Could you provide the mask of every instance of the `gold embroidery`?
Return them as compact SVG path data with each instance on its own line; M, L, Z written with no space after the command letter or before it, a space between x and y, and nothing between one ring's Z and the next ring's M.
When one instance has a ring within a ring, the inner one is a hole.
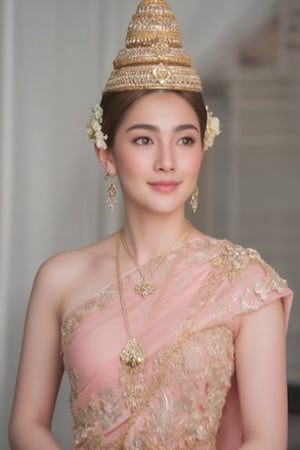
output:
M76 386L71 397L73 401L71 410L73 415L73 429L74 441L77 449L102 449L104 444L103 432L116 423L124 410L124 405L120 394L111 386L105 386L99 393L97 396L92 396L86 407L81 407L76 410L74 406L74 402L78 393Z
M169 346L156 358L152 383L143 389L144 394L141 398L137 410L133 412L119 438L109 448L165 449L169 448L186 449L207 449L214 448L211 444L214 440L218 428L221 415L233 370L233 336L231 330L224 326L200 331L198 334L183 333L180 338ZM123 408L121 394L116 392L112 387L107 386L99 392L99 396L90 400L87 406L78 410L74 417L74 438L78 449L84 448L106 448L104 443L103 430L117 422L120 412ZM126 437L129 430L134 424L137 417L143 419L127 442Z
M182 349L171 363L171 370L158 395L155 395L155 402L159 397L159 402L155 409L156 413L149 418L148 425L148 432L152 429L158 429L160 442L162 446L169 444L171 448L176 448L176 442L180 442L182 438L189 448L193 448L210 441L216 434L225 400L234 366L233 361L233 335L231 330L223 326L200 331L190 336L185 342ZM169 430L172 430L172 436L168 436Z
M63 320L61 326L61 351L63 352L64 347L67 340L81 321L96 311L103 309L109 305L113 299L117 297L118 291L114 285L110 285L98 294L87 300L85 302L69 312ZM183 264L190 265L200 261L208 256L209 252L215 249L216 245L213 240L206 238L202 241L198 242L188 242L186 248L192 252L192 257L188 254L186 258L183 259ZM155 274L158 279L158 281L163 282L168 273L174 254L170 254L168 258L166 258L166 264L160 267ZM130 275L131 282L135 283L139 280L139 275L137 270ZM149 262L149 267L156 263L156 259ZM179 267L182 265L180 262Z
M61 327L61 351L63 352L64 347L66 341L73 332L79 323L88 316L99 310L106 308L110 303L117 295L117 290L113 286L109 286L109 287L100 292L99 294L93 297L81 304L76 308L69 313L62 322Z
M69 399L70 409L72 413L73 414L74 414L76 401L77 400L79 391L78 386L79 376L77 371L73 368L68 368L67 371L68 376L70 385L70 394Z
M256 263L261 263L263 262L259 254L256 250L250 249L246 249L238 245L235 245L227 241L223 250L217 257L212 260L213 267L222 268L228 279L232 282L236 280L238 276L241 271L251 264Z
M254 292L259 296L262 301L264 301L267 299L268 295L271 291L276 291L280 293L283 292L283 291L286 286L286 280L284 280L276 273L274 269L266 264L265 263L265 267L267 270L267 276L266 280L255 283L254 288Z
M62 322L61 329L61 354L63 351L63 349L66 341L68 337L72 334L78 323L82 320L84 316L83 316L82 312L75 311L68 317Z
M235 282L241 271L252 264L259 264L264 271L267 279L262 282L256 282L254 289L255 293L263 300L266 300L268 294L272 289L281 293L286 285L286 281L281 278L272 267L265 262L257 251L249 248L244 248L238 245L227 242L223 249L217 257L213 258L212 263L215 268L220 268L231 282Z
M181 391L183 380L176 372L181 367L184 373L184 367L188 362L187 375L187 381L193 375L199 384L207 377L211 375L208 369L209 363L205 358L193 358L192 352L195 347L190 346L190 340L193 335L192 330L197 330L195 325L190 329L190 321L175 340L169 344L161 354L157 356L153 369L152 379L147 383L146 379L136 379L130 383L125 375L121 373L120 382L124 389L123 394L119 399L122 409L126 408L123 402L130 408L131 414L119 436L108 448L120 449L127 448L148 449L158 449L169 448L169 435L167 431L175 428L168 425L173 421L181 422L181 415L177 412L182 411L188 417L193 417L193 422L186 421L184 429L184 438L179 446L178 442L174 443L174 448L183 449L190 449L194 448L206 450L213 448L212 444L221 414L221 410L214 416L215 430L214 434L209 435L209 424L213 424L208 418L208 406L203 399L199 411L195 411L194 395L196 387L192 384L186 390L186 394L172 404L174 408L170 408L171 398L170 394L162 394L164 381L167 386L172 378L173 390ZM78 448L93 448L93 439L97 439L94 448L107 448L102 434L104 429L99 420L99 411L98 402L93 397L88 404L77 411L74 418L74 433ZM141 418L143 411L148 424L160 422L158 412L164 415L165 419L159 426L157 435L152 432L147 432L146 422L140 434L137 430L126 444L127 435L134 425L137 418ZM218 287L222 281L222 277L218 275L217 277L208 276L205 290L201 290L204 295L197 295L195 305L199 308L203 307L208 299ZM209 392L209 397L216 401L216 391L213 384L204 384L207 390L202 392L204 398ZM195 252L194 263L206 256L207 252ZM162 395L160 402L164 401L165 409L154 406L158 395ZM164 434L159 431L165 423L165 443L159 436ZM227 390L230 383L231 365L229 371L228 379L225 384ZM112 399L108 404L112 411L116 408ZM193 369L191 363L194 359L197 363ZM214 246L207 246L206 250L211 250ZM202 334L202 330L198 331L198 335ZM186 349L183 357L182 350ZM112 414L111 425L114 419ZM194 430L197 423L197 431ZM146 433L145 439L142 435Z
M224 303L216 299L215 304L215 311L216 317L218 314L222 315L227 308L228 312L231 309L233 313L246 312L258 309L259 305L256 295L264 303L273 290L281 294L286 286L286 281L279 276L276 271L261 258L258 252L252 249L244 249L243 247L227 242L219 255L212 260L213 267L220 271L219 276L222 274L232 282L236 281L241 271L253 264L258 264L263 272L263 278L250 285L246 286L240 297L236 298L232 298L230 304ZM241 297L241 307L239 308L240 299ZM214 276L218 277L217 272Z
M215 440L234 368L234 332L227 323L235 314L259 308L259 300L265 301L270 290L281 292L286 283L262 260L257 252L227 243L210 244L202 252L203 244L190 242L191 252L182 260L180 264L196 264L204 258L209 262L209 256L220 248L220 252L211 259L212 267L196 293L188 309L181 328L171 342L156 355L152 365L148 362L145 372L130 379L130 374L120 371L120 389L112 386L107 386L99 391L98 395L90 397L85 404L75 410L76 399L78 395L78 374L71 370L71 383L74 387L71 397L72 410L74 414L74 435L77 450L115 449L162 450L172 448L178 450L216 450ZM217 295L223 288L225 279L235 283L240 272L252 264L258 264L263 270L263 277L249 286L245 285L243 293L238 293L229 301L223 301L222 296ZM114 441L109 443L105 435L108 428L120 430L120 434ZM209 328L201 321L203 309ZM91 310L97 310L97 306L91 302ZM127 421L121 414L125 412L129 414ZM81 308L78 313L87 314ZM163 278L162 272L158 275Z

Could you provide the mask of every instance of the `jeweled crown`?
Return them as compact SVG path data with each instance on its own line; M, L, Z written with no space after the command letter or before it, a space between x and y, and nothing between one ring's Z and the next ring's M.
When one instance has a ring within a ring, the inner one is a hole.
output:
M141 89L162 89L201 92L201 81L199 75L192 66L191 59L182 47L181 33L176 18L165 0L141 0L129 24L124 49L120 50L113 62L113 70L106 84L104 92L114 92Z

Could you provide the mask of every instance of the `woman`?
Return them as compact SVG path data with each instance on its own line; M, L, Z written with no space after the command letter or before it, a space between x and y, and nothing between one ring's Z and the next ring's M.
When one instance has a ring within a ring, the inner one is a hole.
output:
M124 198L125 220L120 231L89 247L52 257L42 265L35 280L27 315L22 354L10 426L11 448L17 450L52 450L60 448L50 430L55 401L64 369L68 374L71 387L70 404L73 417L73 449L116 449L285 450L287 434L287 411L285 357L285 334L292 295L285 282L260 257L256 251L205 236L187 221L184 211L185 203L191 195L192 210L197 210L197 179L204 153L218 133L218 121L207 111L202 97L200 79L183 49L177 22L164 0L142 0L129 26L125 47L114 61L114 69L106 85L100 106L95 107L87 131L95 143L96 154L108 177L108 205L112 210L116 202L116 186L113 179L118 174Z

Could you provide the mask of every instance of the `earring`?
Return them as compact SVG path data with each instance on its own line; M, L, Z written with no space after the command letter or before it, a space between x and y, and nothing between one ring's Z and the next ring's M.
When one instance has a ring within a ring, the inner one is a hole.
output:
M110 211L112 211L117 203L117 188L116 184L112 181L114 179L108 174L106 174L107 188L107 201Z
M194 190L193 190L191 198L190 203L193 213L196 213L198 205L198 187L199 186L195 185Z

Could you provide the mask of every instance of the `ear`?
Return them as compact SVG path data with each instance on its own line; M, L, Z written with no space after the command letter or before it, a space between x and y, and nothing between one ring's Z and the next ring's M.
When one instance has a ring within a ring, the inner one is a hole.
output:
M117 175L117 171L113 154L111 149L109 148L108 148L104 150L99 149L95 144L95 150L96 156L99 162L104 169L106 173L110 175L110 176L114 176Z

